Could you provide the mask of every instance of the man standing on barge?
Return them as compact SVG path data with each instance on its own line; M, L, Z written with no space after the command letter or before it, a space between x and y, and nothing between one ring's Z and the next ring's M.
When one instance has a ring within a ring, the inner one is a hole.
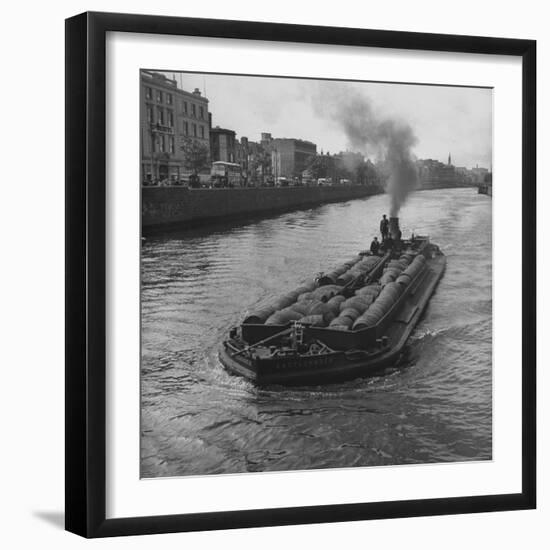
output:
M373 255L378 255L378 253L380 249L380 243L377 238L376 235L370 245L370 250Z
M380 222L380 232L382 237L382 241L386 240L388 236L389 232L389 221L386 216L386 214L384 214L382 219Z

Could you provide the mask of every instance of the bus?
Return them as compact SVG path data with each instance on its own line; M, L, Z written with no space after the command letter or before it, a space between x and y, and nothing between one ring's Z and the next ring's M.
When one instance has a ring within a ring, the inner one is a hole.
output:
M212 162L211 177L210 179L212 187L240 187L242 184L242 176L241 167L239 164L220 161Z

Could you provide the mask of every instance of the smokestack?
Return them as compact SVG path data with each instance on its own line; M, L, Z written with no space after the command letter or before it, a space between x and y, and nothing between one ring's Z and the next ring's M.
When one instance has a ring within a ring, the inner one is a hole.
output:
M399 218L397 217L390 217L389 220L389 231L392 238L392 239L396 240L399 236L400 229L399 228Z

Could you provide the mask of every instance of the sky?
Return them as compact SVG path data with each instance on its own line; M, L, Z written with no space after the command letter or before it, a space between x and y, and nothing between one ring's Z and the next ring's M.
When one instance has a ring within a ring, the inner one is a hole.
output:
M212 114L212 124L236 131L238 137L245 136L252 141L259 141L261 132L269 132L275 137L288 137L304 139L316 143L318 151L334 153L347 150L360 150L374 161L380 153L371 144L359 145L351 143L339 115L353 101L367 102L377 121L396 121L401 125L409 125L415 138L412 153L418 158L431 158L446 162L450 152L454 166L491 168L492 156L492 89L388 83L335 81L229 75L219 75L162 71L170 78L175 75L179 87L189 91L199 87L209 100L209 109Z

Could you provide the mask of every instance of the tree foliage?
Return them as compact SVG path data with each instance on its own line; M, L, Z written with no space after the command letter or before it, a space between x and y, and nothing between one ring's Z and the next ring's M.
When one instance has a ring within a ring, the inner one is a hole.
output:
M331 174L333 166L329 156L325 155L316 155L311 161L307 167L308 172L311 173L312 177L315 179L331 177Z
M185 138L182 144L181 148L184 154L183 164L185 169L191 171L196 174L208 166L209 156L209 148L200 141L189 138Z

